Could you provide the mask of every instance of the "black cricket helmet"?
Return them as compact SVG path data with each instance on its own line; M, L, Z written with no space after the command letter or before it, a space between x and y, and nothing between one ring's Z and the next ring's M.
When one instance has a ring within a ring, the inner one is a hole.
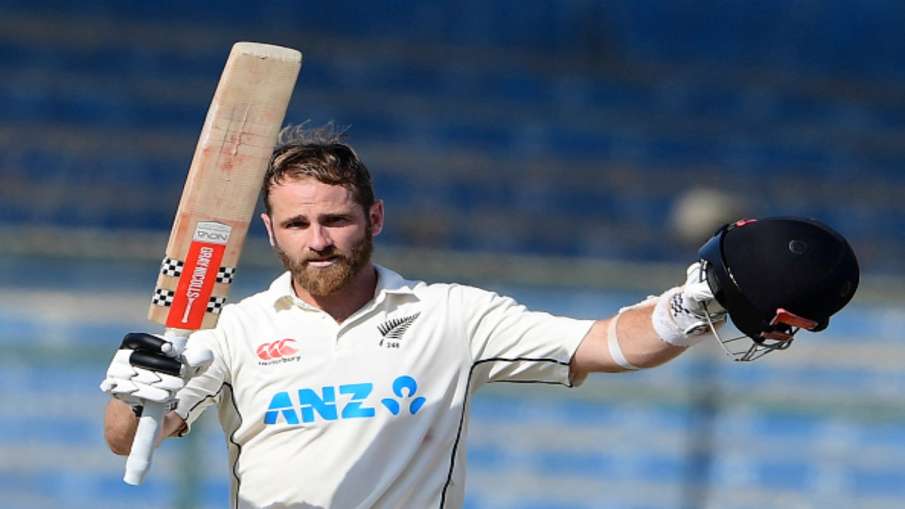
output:
M859 282L859 267L855 254L845 238L827 226L813 219L790 217L741 220L724 226L699 249L703 272L716 300L728 313L735 327L744 335L726 339L722 338L708 315L708 323L724 350L738 361L754 360L774 350L788 348L800 328L815 332L826 328L832 315L842 309L853 297ZM730 343L748 339L752 341L741 349L728 347Z

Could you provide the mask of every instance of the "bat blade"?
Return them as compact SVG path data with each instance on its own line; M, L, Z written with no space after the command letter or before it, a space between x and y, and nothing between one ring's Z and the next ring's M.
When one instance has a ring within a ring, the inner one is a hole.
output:
M149 319L172 329L194 330L213 327L229 291L263 178L281 126L301 64L301 54L296 50L264 44L242 42L234 45L225 67L203 126L181 198L148 314Z
M241 42L233 46L208 111L188 173L148 313L148 319L166 326L165 338L172 342L174 352L181 352L191 331L215 326L221 309L226 300L265 173L281 127L301 65L301 53L292 49L259 43ZM126 465L125 483L140 485L149 468L165 409L162 404L145 404Z

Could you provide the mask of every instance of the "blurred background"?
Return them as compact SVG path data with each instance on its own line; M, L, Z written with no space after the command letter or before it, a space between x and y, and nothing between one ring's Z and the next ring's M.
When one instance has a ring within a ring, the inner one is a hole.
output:
M905 4L882 0L634 1L553 0L182 2L89 2L0 0L0 498L5 508L226 508L228 475L224 439L212 411L190 437L164 444L147 484L133 489L121 483L123 460L110 454L102 441L101 416L106 399L96 388L123 332L151 328L144 317L185 174L220 71L233 41L252 40L299 48L306 58L286 122L348 126L349 139L370 167L387 206L387 226L378 241L377 260L413 278L471 283L509 293L533 308L580 317L600 317L684 280L684 268L718 224L744 216L803 215L823 220L851 239L865 273L858 296L820 335L801 334L793 348L746 366L730 362L714 345L703 345L663 368L626 375L596 375L578 390L490 385L473 402L466 508L479 509L905 508L904 287L905 261ZM230 299L235 300L262 289L279 270L259 226L254 226Z

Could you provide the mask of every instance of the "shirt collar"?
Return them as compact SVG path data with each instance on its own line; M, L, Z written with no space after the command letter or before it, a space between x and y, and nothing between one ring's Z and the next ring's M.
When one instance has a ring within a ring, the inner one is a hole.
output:
M375 290L375 298L379 298L383 293L392 294L409 294L414 295L417 282L404 279L401 275L389 269L374 263L378 276L378 281Z
M380 301L387 295L415 295L416 282L405 279L399 274L378 264L374 264L378 278L374 296L374 301ZM282 302L295 304L305 308L313 308L296 296L292 284L290 272L286 271L273 281L268 290L272 294L274 304L278 305Z

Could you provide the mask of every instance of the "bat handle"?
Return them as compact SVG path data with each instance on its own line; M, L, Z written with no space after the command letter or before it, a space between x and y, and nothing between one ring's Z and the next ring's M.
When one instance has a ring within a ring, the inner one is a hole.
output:
M126 464L123 480L127 484L135 486L142 484L143 480L151 465L157 436L163 420L165 405L158 403L146 403L143 408Z
M140 485L150 468L160 428L162 424L166 408L165 404L149 402L144 405L126 464L123 480L127 484L135 486ZM167 329L163 338L171 342L176 355L182 354L190 331L174 329Z

